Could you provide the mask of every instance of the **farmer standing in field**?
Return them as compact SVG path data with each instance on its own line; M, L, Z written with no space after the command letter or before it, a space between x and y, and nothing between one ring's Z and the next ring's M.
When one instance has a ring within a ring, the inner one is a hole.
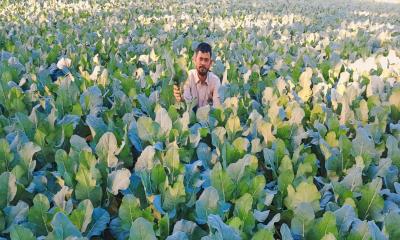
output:
M213 63L211 58L212 54L212 50L210 44L203 42L197 46L193 59L196 69L193 69L188 72L188 78L185 83L183 89L183 96L181 95L181 91L180 86L174 85L174 93L175 99L179 102L183 100L186 101L196 101L196 107L202 107L208 104L211 104L215 107L220 105L220 97L218 93L218 90L221 84L219 77L210 71L209 71Z

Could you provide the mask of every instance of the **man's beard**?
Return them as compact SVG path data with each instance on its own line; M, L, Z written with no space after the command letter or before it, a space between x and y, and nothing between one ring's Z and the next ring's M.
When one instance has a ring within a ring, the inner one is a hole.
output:
M197 73L201 76L206 76L209 70L210 69L208 69L204 67L200 67L197 69Z

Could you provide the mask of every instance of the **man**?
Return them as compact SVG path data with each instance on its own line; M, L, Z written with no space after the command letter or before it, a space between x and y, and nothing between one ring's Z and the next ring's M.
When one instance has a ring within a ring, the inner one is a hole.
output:
M196 107L202 107L208 104L211 104L215 107L220 105L220 97L218 93L218 90L221 84L218 76L213 73L209 71L213 63L211 58L212 54L211 46L207 43L204 42L199 44L195 51L195 56L194 54L193 59L196 69L193 69L188 72L188 78L185 83L183 89L183 97L182 99L180 87L174 85L174 96L179 103L183 99L185 101L196 101Z

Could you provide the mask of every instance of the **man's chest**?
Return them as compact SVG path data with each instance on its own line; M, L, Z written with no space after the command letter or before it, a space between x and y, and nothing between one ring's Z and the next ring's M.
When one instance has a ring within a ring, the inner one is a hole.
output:
M196 96L195 96L198 100L200 106L203 106L207 104L212 103L212 89L210 85L205 83L198 83L192 87L194 87L193 91L194 90Z

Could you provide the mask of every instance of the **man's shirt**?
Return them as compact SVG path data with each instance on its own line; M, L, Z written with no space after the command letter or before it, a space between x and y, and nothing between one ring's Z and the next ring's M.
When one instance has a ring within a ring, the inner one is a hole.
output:
M199 78L196 69L189 70L188 79L185 83L183 90L183 97L185 101L190 101L195 100L198 107L202 107L208 104L212 103L214 107L219 106L220 104L220 97L218 93L218 90L221 84L218 76L211 72L208 72L206 80L202 83Z

